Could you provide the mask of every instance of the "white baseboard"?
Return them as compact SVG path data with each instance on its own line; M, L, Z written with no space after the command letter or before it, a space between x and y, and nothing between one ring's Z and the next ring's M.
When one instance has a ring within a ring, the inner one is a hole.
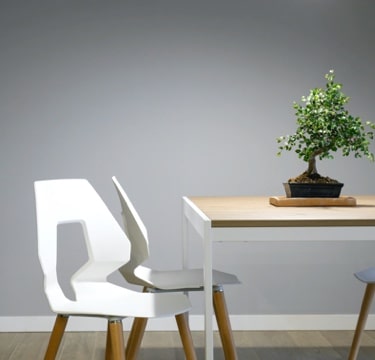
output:
M322 315L230 315L232 327L233 331L282 330L354 330L357 321L358 315L339 315L326 314ZM0 318L0 332L50 332L53 326L55 316L18 316L10 317L4 316ZM106 331L107 324L104 319L81 317L70 317L67 327L67 331ZM177 331L176 324L174 318L165 318L161 319L150 319L147 326L147 331ZM190 326L192 331L202 331L204 328L203 315L190 315ZM366 330L375 330L375 315L369 315L367 322ZM129 330L131 325L132 319L124 319L124 331ZM216 331L216 322L214 326Z

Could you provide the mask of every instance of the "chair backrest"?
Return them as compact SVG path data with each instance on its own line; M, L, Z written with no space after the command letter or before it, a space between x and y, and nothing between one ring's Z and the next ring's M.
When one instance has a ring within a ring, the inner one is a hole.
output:
M83 288L85 283L96 282L106 282L107 277L127 262L130 257L130 243L122 229L92 186L84 179L63 179L57 180L36 181L34 185L35 191L38 239L38 254L44 276L44 289L52 309L58 308L62 303L68 303L72 301L66 298L59 284L57 272L57 225L72 223L81 223L85 240L88 251L88 261L71 277L71 283L78 300L80 287Z
M120 271L127 281L134 283L139 283L139 279L134 276L135 269L145 261L149 256L149 247L147 230L145 226L130 200L129 198L114 175L112 179L118 194L120 200L122 211L122 216L124 224L124 230L128 237L131 243L131 252L130 261L120 268Z

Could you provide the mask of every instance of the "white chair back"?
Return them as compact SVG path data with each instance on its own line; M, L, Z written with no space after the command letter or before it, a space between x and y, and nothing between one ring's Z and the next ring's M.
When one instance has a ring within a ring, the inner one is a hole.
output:
M124 230L128 237L131 243L131 252L130 261L120 268L120 271L127 281L134 283L139 283L139 278L134 276L135 269L139 267L139 271L147 269L139 266L149 257L149 246L147 230L136 210L126 193L114 175L112 180L118 193L121 205L124 225Z
M102 200L86 179L63 179L61 180L52 180L36 181L34 185L35 189L38 238L38 254L44 277L44 288L51 307L55 311L61 308L61 303L71 303L72 301L65 296L59 284L57 270L57 225L72 223L81 223L88 251L88 261L71 277L71 283L78 301L81 293L85 294L85 286L91 283L106 282L107 277L130 260L130 243L123 231Z

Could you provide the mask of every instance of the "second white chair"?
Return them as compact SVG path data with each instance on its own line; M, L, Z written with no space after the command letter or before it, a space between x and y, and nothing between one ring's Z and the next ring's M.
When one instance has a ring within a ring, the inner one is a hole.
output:
M166 271L162 271L154 270L141 265L149 256L149 249L147 229L138 214L130 200L122 187L115 177L111 177L117 191L121 203L122 213L125 231L131 243L131 257L129 262L120 268L120 272L129 283L140 285L144 287L144 291L149 292L168 292L203 291L203 269L186 269ZM236 284L240 283L238 279L235 275L214 270L213 273L213 299L214 309L224 353L225 359L230 360L237 359L237 355L223 289L223 284ZM137 355L147 323L147 318L136 318L133 323L132 329L127 343L126 352L127 359L135 359Z

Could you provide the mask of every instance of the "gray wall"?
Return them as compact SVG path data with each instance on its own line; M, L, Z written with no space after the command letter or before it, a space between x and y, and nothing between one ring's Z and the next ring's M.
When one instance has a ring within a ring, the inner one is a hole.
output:
M0 181L1 189L0 316L51 314L43 290L41 273L38 262L33 187L34 180L50 178L83 177L90 180L119 219L119 206L111 180L111 175L117 175L149 228L152 258L148 264L162 269L181 266L181 196L189 195L282 195L282 181L303 171L306 166L291 153L277 158L275 137L294 131L293 103L315 86L324 85L324 74L333 67L347 95L351 96L350 111L366 119L374 118L375 47L373 43L375 4L372 0L288 0L170 1L0 1ZM231 314L357 313L362 287L353 279L352 272L375 263L374 244L359 241L355 243L315 243L215 244L215 266L237 273L243 281L243 285L229 288L227 294ZM344 194L373 194L375 166L366 160L343 159L339 154L334 161L327 160L318 164L320 172L345 182ZM83 249L70 253L68 242L61 265L64 279L85 254ZM192 264L199 264L199 242L191 244ZM202 297L193 296L196 314L201 312Z

